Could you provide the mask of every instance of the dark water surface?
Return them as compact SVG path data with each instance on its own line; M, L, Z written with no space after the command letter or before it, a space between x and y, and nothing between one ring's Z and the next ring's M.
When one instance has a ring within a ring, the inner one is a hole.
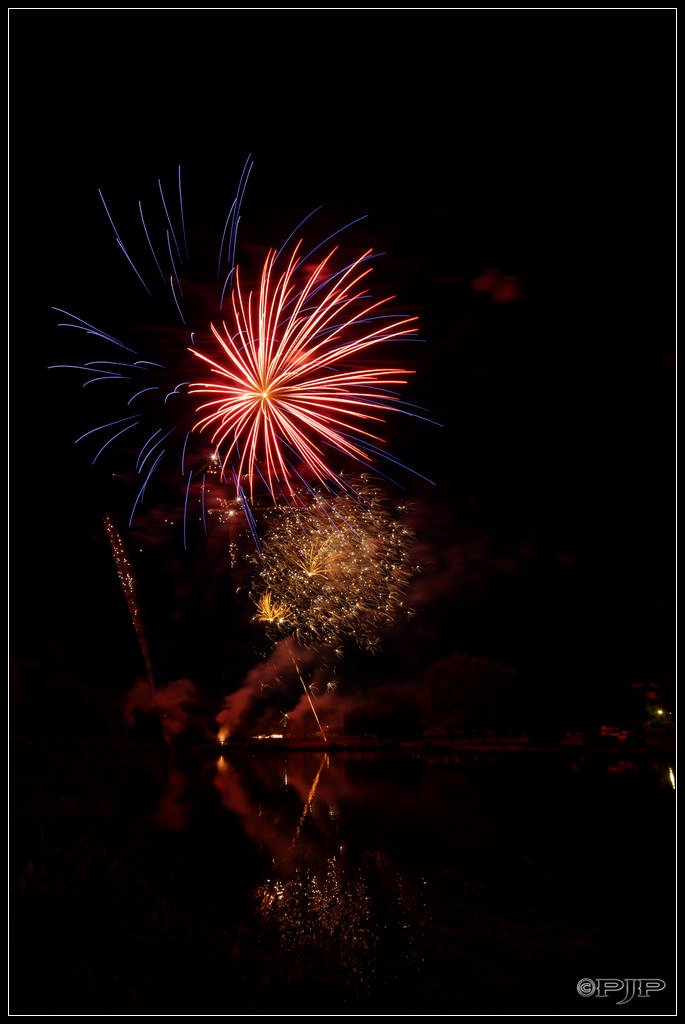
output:
M13 992L10 1009L14 1013L241 1015L643 1014L669 1014L674 1004L674 761L667 753L589 750L424 752L198 751L177 756L142 754L133 766L115 750L49 751L23 744L18 755L11 937ZM576 989L580 979L663 979L666 990L617 1006L622 995L581 997Z

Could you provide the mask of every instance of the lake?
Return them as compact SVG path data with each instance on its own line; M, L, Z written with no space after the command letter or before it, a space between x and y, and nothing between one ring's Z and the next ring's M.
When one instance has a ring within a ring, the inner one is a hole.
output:
M15 892L15 1012L275 1016L670 1013L674 1000L674 757L669 752L573 749L545 751L464 748L333 751L227 748L141 756L136 770L125 770L115 752L83 755L70 783L89 809L72 808L75 826L67 836L65 801L42 794L43 850ZM617 1005L628 990L603 996L579 994L578 983L603 979L661 979L666 987ZM42 958L42 988L31 988L26 972Z

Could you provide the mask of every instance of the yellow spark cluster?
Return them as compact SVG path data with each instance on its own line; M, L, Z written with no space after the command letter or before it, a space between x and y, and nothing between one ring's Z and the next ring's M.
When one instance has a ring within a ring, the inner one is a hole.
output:
M257 614L255 617L256 621L271 623L275 622L281 624L288 620L290 610L287 605L277 603L268 591L256 599Z
M295 563L308 577L319 576L328 576L335 567L337 561L342 557L340 552L334 550L330 542L330 537L327 541L317 538L312 540L307 549L303 552L301 557L296 558Z
M405 610L404 595L415 568L409 562L412 533L400 520L401 510L388 508L379 489L366 483L355 483L354 492L331 495L317 494L306 507L285 507L272 511L261 554L255 557L256 569L250 596L260 612L257 616L274 640L284 635L293 635L301 646L325 645L337 648L345 638L351 638L361 647L374 651L380 644L379 633ZM275 615L273 609L285 609L285 614Z

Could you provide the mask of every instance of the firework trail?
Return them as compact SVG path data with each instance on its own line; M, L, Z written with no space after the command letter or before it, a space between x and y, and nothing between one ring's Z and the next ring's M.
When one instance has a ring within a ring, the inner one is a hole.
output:
M305 682L293 653L291 651L291 657L298 676L303 688L306 697L320 733L325 743L328 740L323 726L317 713L311 693Z
M131 619L134 626L147 671L150 685L154 688L154 678L149 648L143 624L142 615L137 595L137 587L134 572L124 543L120 535L114 526L110 517L106 514L103 521L107 533L118 574L126 599Z
M269 250L256 288L246 287L236 261L241 206L252 166L248 159L224 225L213 270L201 269L187 234L180 169L173 189L165 188L160 178L153 201L140 202L132 217L115 212L100 190L100 199L117 247L154 320L141 334L131 326L123 338L63 309L61 324L101 356L58 366L84 372L83 388L113 413L78 437L76 443L91 446L93 464L124 444L132 451L131 469L135 474L129 527L158 480L174 479L178 503L183 506L183 544L187 548L189 523L200 521L206 534L206 477L218 464L221 482L229 487L258 542L253 509L266 498L274 506L293 499L302 482L339 487L338 462L351 460L376 468L379 461L398 462L379 447L382 440L377 431L387 412L421 413L401 402L395 389L405 384L410 370L369 365L367 358L383 345L409 339L417 332L412 319L387 312L388 299L372 300L366 290L372 250L348 262L331 239L352 225L346 225L311 249L301 240L289 243L317 210L306 216L279 250ZM313 255L327 245L325 257Z

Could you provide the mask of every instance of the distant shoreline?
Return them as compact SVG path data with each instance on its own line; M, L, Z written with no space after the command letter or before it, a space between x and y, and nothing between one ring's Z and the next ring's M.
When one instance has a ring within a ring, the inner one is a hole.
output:
M326 742L320 739L252 739L218 742L215 750L227 753L243 750L256 751L328 751L336 753L357 752L456 753L463 754L489 752L582 752L590 754L645 753L656 752L675 753L675 739L671 737L654 737L632 745L629 741L622 742L587 744L580 738L565 738L552 745L532 744L526 737L505 739L500 742L457 738L453 741L428 739L414 740L391 740L351 738L333 738Z

